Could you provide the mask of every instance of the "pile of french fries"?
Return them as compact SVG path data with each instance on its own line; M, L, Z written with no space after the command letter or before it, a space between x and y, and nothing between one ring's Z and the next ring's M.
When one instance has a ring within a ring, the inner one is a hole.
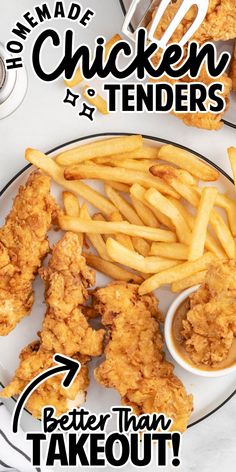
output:
M95 142L66 151L51 159L44 154L33 149L26 149L26 159L44 172L65 189L63 194L64 210L59 216L59 226L63 230L79 233L82 241L89 243L94 248L93 253L84 252L88 265L116 280L130 281L140 285L139 290L140 294L145 294L169 283L173 292L178 292L192 286L203 282L209 265L217 260L235 259L236 215L236 201L219 191L213 184L220 178L218 171L182 148L167 145L152 147L146 145L140 135L113 138ZM105 186L103 195L82 180L101 180ZM228 153L236 182L236 148L229 148ZM89 214L87 202L96 209L93 215ZM84 200L83 204L79 203L78 196Z

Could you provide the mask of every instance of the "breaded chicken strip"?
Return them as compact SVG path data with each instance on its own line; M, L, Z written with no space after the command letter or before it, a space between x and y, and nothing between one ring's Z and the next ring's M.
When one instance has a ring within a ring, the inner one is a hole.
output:
M208 86L214 83L221 83L223 86L223 92L218 95L223 98L225 102L225 108L222 112L218 113L206 112L207 113L199 112L194 113L188 112L183 112L173 113L177 118L182 119L185 125L204 129L209 130L218 130L222 128L224 115L229 107L230 103L230 95L232 88L232 81L226 72L220 76L214 79L210 77L207 73L205 66L203 66L199 75L196 79L192 79L186 75L182 78L177 81L166 76L162 77L154 82L166 82L171 84L180 83L184 83L199 82L204 84ZM156 67L160 58L157 54L153 59L153 63ZM207 101L203 103L206 107Z
M94 308L102 317L102 322L108 331L108 343L105 351L106 359L95 371L95 377L99 383L108 388L116 388L122 397L122 403L133 407L134 413L139 414L159 412L163 413L172 418L174 422L173 429L180 431L185 431L192 409L192 395L188 396L182 383L173 373L173 365L166 361L163 349L163 338L159 328L162 317L157 305L157 301L153 295L139 296L138 291L138 286L125 283L117 282L94 292Z
M234 51L233 53L231 65L230 72L230 77L232 80L232 85L233 91L235 91L236 93L236 40L234 46Z
M183 345L194 363L201 366L217 367L218 363L226 359L232 346L233 341L236 335L236 261L228 261L226 262L219 262L215 265L211 267L207 273L205 283L191 298L191 308L182 323L183 329L181 333L183 337Z
M210 0L207 16L195 34L191 39L197 41L200 45L208 41L228 40L236 37L236 0ZM215 82L219 82L223 84L225 90L220 95L225 101L226 105L224 111L220 113L214 113L210 112L204 113L199 112L193 113L188 112L180 113L175 113L175 116L182 120L185 125L210 130L219 130L223 125L222 119L229 106L229 98L232 87L232 77L234 70L234 61L232 64L232 74L230 78L226 72L220 77L213 79L208 75L204 66L203 66L197 79L191 79L186 75L177 82L200 82L206 85L209 85ZM155 36L160 40L179 8L183 0L178 0L168 6L157 28ZM171 42L179 42L191 25L197 13L197 7L193 6L179 25L172 37ZM161 56L161 50L152 58L155 66L159 63ZM163 77L159 80L162 82L176 83L172 80L167 77Z
M0 230L0 335L6 335L13 330L19 321L30 312L34 299L32 284L43 259L49 251L48 241L46 236L51 224L52 216L56 206L54 201L50 194L50 178L37 172L33 172L30 176L25 186L21 187L9 215L6 219L5 225Z
M230 103L230 95L232 86L232 82L226 73L215 79L210 78L207 73L205 67L203 67L200 74L196 80L208 86L215 82L222 83L223 87L223 92L219 94L225 101L226 106L224 110L220 113L214 113L210 112L204 113L200 112L192 113L177 113L174 115L183 120L185 125L189 126L193 126L198 128L202 128L208 130L218 130L222 128L224 115L229 107ZM184 78L178 82L191 82L194 81L185 76Z
M58 352L79 360L82 366L77 378L68 390L64 389L61 385L61 376L54 377L46 381L33 392L26 406L34 416L40 417L42 406L50 404L56 408L58 415L66 411L73 406L79 406L84 401L85 393L89 383L87 364L91 356L96 356L101 354L103 350L103 344L104 330L95 331L91 328L82 312L83 305L89 296L87 290L94 282L94 272L86 266L85 260L81 255L81 248L79 236L69 232L53 247L52 256L47 269L42 269L42 275L46 282L46 300L48 307L39 340L24 349L20 356L20 364L11 383L1 392L1 396L6 397L19 394L32 379L40 373L53 365L53 355Z
M43 325L42 331L40 335L41 339L41 344L44 349L51 351L62 352L68 356L72 356L77 352L84 355L93 356L97 356L101 355L103 348L103 344L104 330L95 331L89 325L86 318L82 312L81 307L88 298L88 293L87 289L95 283L95 272L89 268L86 264L85 258L81 255L81 245L78 235L68 232L56 245L51 259L47 268L42 268L40 271L42 277L46 283L46 290L45 297L48 308Z
M214 41L234 39L236 36L236 5L235 0L209 0L208 12L203 22L192 38L192 39L202 44L208 41ZM183 0L175 0L167 8L156 30L155 36L159 39L161 38L176 14ZM197 6L192 6L187 14L177 28L170 41L178 43L182 38L191 25L197 13Z
M57 375L48 379L35 390L28 399L26 407L35 418L41 418L41 411L44 406L49 405L54 406L58 416L64 413L68 410L74 407L78 407L83 404L86 398L86 391L89 385L88 370L87 364L90 359L88 357L77 354L72 357L81 363L81 368L79 373L71 386L66 390L61 384L64 375ZM1 396L7 398L20 394L32 379L49 368L56 367L52 357L54 353L41 348L40 341L35 341L22 350L20 357L20 364L11 383L0 393Z

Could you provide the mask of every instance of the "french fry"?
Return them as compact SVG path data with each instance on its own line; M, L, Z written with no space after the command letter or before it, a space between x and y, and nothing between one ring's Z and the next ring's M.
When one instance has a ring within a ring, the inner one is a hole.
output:
M219 173L213 168L203 162L194 155L187 151L183 149L170 145L165 145L161 147L159 154L159 159L169 162L179 167L188 171L189 173L198 178L205 181L214 181L218 179Z
M213 237L209 232L207 232L206 241L205 245L207 250L213 253L218 258L223 260L227 259L227 255L226 254L222 248ZM188 211L180 201L172 198L170 197L169 199L176 207L181 212L183 217L189 226L191 230L193 229L194 225L194 218Z
M228 154L232 170L233 174L234 181L235 187L236 185L236 147L231 147L229 148L228 149Z
M159 153L160 147L151 147L143 145L142 147L133 151L119 154L114 154L110 157L114 160L137 159L145 159L155 160L159 159Z
M100 272L110 277L115 280L120 280L132 283L138 284L142 283L143 279L142 277L119 266L111 262L104 260L99 257L92 254L84 253L82 254L86 259L87 264L91 267Z
M226 210L229 224L231 231L232 234L235 238L236 236L236 205L234 201L232 204L230 204Z
M93 215L93 220L96 221L107 221L104 216L100 213L97 213Z
M72 79L70 80L64 80L65 85L69 88L72 88L78 85L82 82L83 82L84 78L80 69L81 68L78 68L75 73Z
M59 215L59 222L60 228L66 231L73 231L76 233L84 232L82 233L105 234L112 234L121 233L126 234L131 236L140 237L149 240L153 241L170 242L176 242L176 237L174 233L170 231L161 229L142 226L132 225L127 222L109 222L89 221L85 221L79 218L70 217L65 215Z
M129 249L129 250L134 251L134 248L131 237L127 235L123 234L116 234L115 237L118 242ZM108 221L114 222L118 222L123 221L123 219L120 213L118 211L113 213L108 217Z
M163 180L175 189L178 194L184 198L195 207L197 207L199 203L199 196L196 190L191 186L185 184L180 180L173 175L171 174L164 173L163 176Z
M135 170L138 170L142 172L149 172L149 170L155 163L155 161L144 160L126 159L120 160L122 159L114 159L109 157L107 158L99 158L94 160L94 162L98 165L109 165L113 167L118 167Z
M150 168L150 172L155 176L159 176L161 179L166 173L175 176L176 177L184 183L191 186L196 185L197 185L197 179L193 176L187 171L183 169L176 168L166 165L158 164L156 165L155 165Z
M144 225L158 228L160 225L157 219L151 209L133 196L131 194L131 200L136 212L141 219Z
M187 260L188 258L189 250L189 246L186 245L182 243L153 243L151 247L150 255L155 256L163 257L165 258L179 260Z
M236 202L230 198L226 195L218 193L216 198L215 205L225 210L227 214L228 222L233 236L236 237ZM196 190L200 196L202 194L203 188L198 187Z
M154 189L150 189L145 193L145 197L149 204L156 208L164 214L170 218L176 229L177 236L180 242L188 245L191 241L191 233L187 224L181 214L171 202L159 192Z
M213 209L210 216L210 223L216 234L216 235L220 242L223 248L227 255L230 259L235 257L235 245L233 237L228 227L221 216ZM179 194L195 207L198 207L199 203L199 198L198 194L196 190L171 177L173 187L177 190L178 187ZM170 182L169 178L167 181Z
M137 214L135 210L133 208L116 190L109 186L109 185L105 184L104 186L107 197L111 200L114 205L129 223L136 225L143 225L143 222Z
M233 237L228 227L222 217L214 210L212 210L210 217L210 223L215 233L226 253L229 259L234 259L236 255L236 251L235 242Z
M188 258L189 261L194 261L198 259L203 256L207 233L207 229L210 218L211 212L213 208L218 192L214 187L205 187L202 192L199 206L194 224Z
M88 93L88 89L91 87L88 85L87 84L84 88L83 92L83 96L91 105L95 106L100 113L104 115L110 114L109 113L106 100L101 96L98 94L93 97L91 97Z
M105 190L108 197L113 203L129 223L136 225L143 225L143 222L129 203L123 198L113 189L107 185L105 185ZM133 237L132 239L134 248L141 254L146 257L149 253L150 247L148 243L143 239L139 237Z
M135 238L133 235L132 239L133 245L135 250L140 254L145 257L148 256L148 255L150 251L150 246L145 239L136 236Z
M193 229L194 223L194 217L188 210L181 201L171 197L168 197L169 201L175 206L182 215L182 216L185 220L185 221L188 225L191 231Z
M175 231L175 228L170 219L165 215L155 208L150 205L145 198L146 189L142 187L142 186L138 184L135 184L131 186L130 190L130 194L145 205L146 206L151 209L151 210L159 221L163 225L170 229L171 231Z
M192 287L196 285L202 284L205 280L206 275L207 271L201 271L197 273L183 279L179 281L175 282L171 285L171 289L173 293L181 292L186 289Z
M106 249L106 245L101 235L99 234L88 233L90 232L86 233L86 234L91 243L96 250L98 254L102 259L110 261L110 257L109 257ZM86 204L83 204L81 208L80 215L81 220L90 221L92 220L87 209L87 208Z
M70 88L72 88L81 83L84 79L84 78L80 69L81 68L78 68L75 73L72 79L70 80L66 80L64 81L66 86ZM116 34L108 41L107 42L105 46L105 56L106 58L113 45L122 39L120 35Z
M173 283L195 274L199 272L207 269L209 265L215 261L215 257L210 253L205 253L205 255L201 258L196 261L190 262L185 262L177 266L166 270L152 276L148 279L143 282L139 288L139 294L144 295L157 289L164 285Z
M98 141L71 149L60 154L56 157L56 161L59 165L64 166L69 166L77 164L82 162L88 160L100 157L109 156L115 152L120 153L125 152L129 152L133 150L141 148L143 143L143 139L141 135L135 135L131 136L127 136L112 138L105 140Z
M163 259L156 257L145 257L135 252L129 250L120 244L112 238L109 238L106 243L107 251L111 259L118 263L122 264L125 261L126 266L145 274L156 273L179 264L179 261Z
M106 181L106 182L110 187L114 188L114 189L124 193L129 193L130 189L130 186L119 182L110 181Z
M79 217L80 215L80 208L79 204L78 199L73 193L66 191L64 191L62 195L63 199L64 209L65 207L65 213L69 216L75 216Z
M116 168L107 166L89 165L89 166L81 164L70 167L67 167L64 172L64 175L67 180L90 179L106 180L111 180L128 184L132 185L134 181L135 182L148 188L152 187L158 190L162 193L172 196L179 199L179 194L169 185L164 181L157 177L154 177L144 172L139 171L135 171L131 169Z
M97 213L95 214L94 214L92 219L95 221L101 221L99 222L109 221L110 216L109 214L109 218L108 216L106 220L105 218L101 213ZM103 238L106 243L106 240L112 235L105 234L101 236L103 237Z
M32 149L27 149L25 157L27 161L31 162L31 163L51 177L57 183L67 190L83 198L93 205L96 209L97 208L106 215L108 215L117 209L114 206L114 205L96 191L87 185L82 182L73 182L67 181L64 177L64 169L57 165L55 161L39 151Z

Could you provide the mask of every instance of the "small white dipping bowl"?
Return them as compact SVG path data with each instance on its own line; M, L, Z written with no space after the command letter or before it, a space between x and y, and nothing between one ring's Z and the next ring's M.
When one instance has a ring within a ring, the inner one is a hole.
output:
M172 337L172 324L174 316L176 312L179 307L189 296L201 286L197 285L186 290L181 293L174 301L169 308L166 316L164 330L166 344L169 351L172 356L179 365L186 370L196 375L206 377L221 377L236 371L236 364L232 366L223 369L215 370L205 370L195 367L186 361L184 359L178 352L175 347Z

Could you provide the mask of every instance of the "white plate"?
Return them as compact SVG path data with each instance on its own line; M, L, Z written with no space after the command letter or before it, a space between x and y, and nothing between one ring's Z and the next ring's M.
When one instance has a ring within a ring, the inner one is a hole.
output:
M37 338L37 333L40 328L45 311L44 298L44 285L38 276L34 285L35 293L35 302L30 316L25 318L8 336L0 338L0 382L5 383L11 379L18 364L18 356L22 348ZM188 392L194 395L194 408L189 427L204 419L222 406L235 394L236 374L231 374L223 378L203 378L192 375L177 365L175 372L183 382ZM110 407L120 403L119 396L115 390L102 388L93 378L93 368L100 363L102 359L94 359L90 365L90 375L91 381L86 402L84 406L92 412L98 413L109 411ZM4 225L4 220L11 207L12 201L18 191L20 185L24 183L32 169L31 165L26 167L9 182L0 194L0 225ZM49 152L51 157L59 151L64 151L81 144L85 144L115 135L111 133L81 138L70 143L64 144ZM160 307L164 314L175 297L167 286L155 292L160 301ZM221 170L220 178L217 185L221 191L234 195L234 189L231 178ZM28 430L40 428L40 423L24 412L23 417L23 426ZM153 146L168 142L158 138L145 136L145 144ZM97 286L103 286L109 282L109 278L97 272ZM62 191L57 185L52 184L52 192L59 199ZM51 232L49 236L50 242L54 242L61 234ZM95 189L102 190L101 186L97 183L90 182ZM210 163L205 157L195 154ZM110 430L116 425L110 423ZM168 352L167 357L174 363ZM124 133L116 133L120 135Z
M236 92L232 92L230 96L230 104L229 108L225 114L223 122L228 126L232 127L236 129ZM137 28L138 25L146 13L147 9L150 5L150 0L142 0L135 13L131 23L131 29L132 31ZM219 54L223 51L227 51L232 53L234 41L230 40L231 41L224 41L216 42L217 48ZM131 0L119 0L122 10L125 15L129 8L131 4Z

